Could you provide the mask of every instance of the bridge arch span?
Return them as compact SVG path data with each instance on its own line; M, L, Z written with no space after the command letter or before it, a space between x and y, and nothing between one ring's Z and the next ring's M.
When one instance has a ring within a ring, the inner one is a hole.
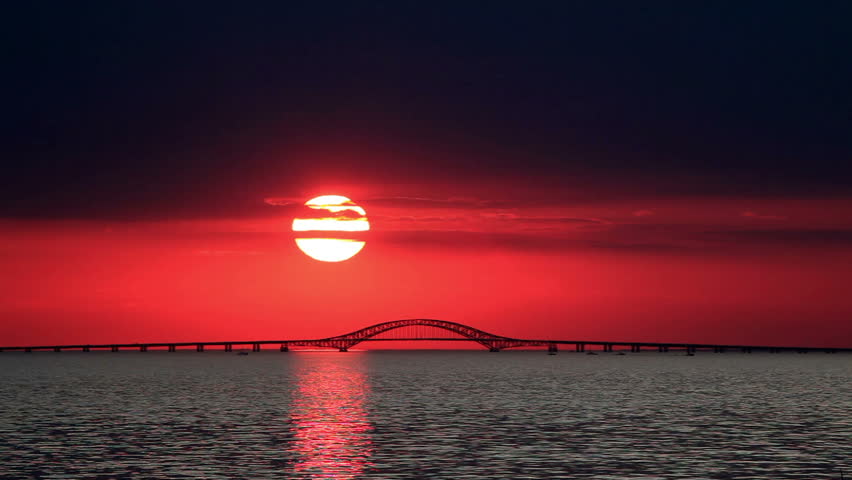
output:
M528 345L529 342L493 334L460 323L434 319L405 319L385 322L373 325L345 334L320 340L327 344L336 346L342 350L347 350L365 340L391 330L413 326L425 326L443 329L459 335L482 345L490 350L495 351L505 348Z

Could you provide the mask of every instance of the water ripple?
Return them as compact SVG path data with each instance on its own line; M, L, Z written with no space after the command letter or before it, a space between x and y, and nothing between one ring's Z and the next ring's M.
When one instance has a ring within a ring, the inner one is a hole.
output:
M263 353L241 356L216 352L193 352L18 354L6 352L0 359L0 479L114 479L137 478L212 479L376 478L493 479L801 479L838 478L837 471L852 455L852 361L846 355L699 355L695 357L646 353L624 356L504 352L496 355L479 352Z

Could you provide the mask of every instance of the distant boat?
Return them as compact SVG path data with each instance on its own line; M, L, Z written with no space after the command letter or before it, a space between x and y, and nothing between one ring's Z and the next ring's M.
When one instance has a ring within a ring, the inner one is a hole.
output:
M616 355L625 355L625 353L623 352L620 352L616 353Z
M238 355L249 355L249 352L241 351L236 354Z
M590 355L596 355L598 354L592 351L590 351L585 354Z
M695 356L695 354L691 352L687 352L686 355L687 356Z

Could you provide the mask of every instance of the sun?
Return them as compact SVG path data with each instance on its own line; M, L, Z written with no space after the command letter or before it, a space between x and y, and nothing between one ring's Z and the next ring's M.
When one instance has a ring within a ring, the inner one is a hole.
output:
M360 239L361 232L369 231L370 226L364 209L345 196L337 195L322 195L309 200L304 204L306 208L302 215L293 219L292 230L297 233L296 244L301 251L312 258L326 262L341 262L351 258L362 250L366 242Z

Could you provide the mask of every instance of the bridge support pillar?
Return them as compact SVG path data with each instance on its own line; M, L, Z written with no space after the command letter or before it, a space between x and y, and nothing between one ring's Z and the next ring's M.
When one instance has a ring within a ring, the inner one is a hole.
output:
M30 348L25 348L25 353L31 353L32 351L32 349Z
M578 342L575 346L576 353L577 352L584 352L585 350L585 344L579 343Z
M58 347L55 347L53 350L53 351L58 353L59 352L62 350Z
M743 353L747 353L748 354L752 353L752 351L751 347L743 347L742 350Z
M632 345L631 348L631 352L636 353L640 353L641 351L641 347L638 345Z
M119 350L117 346L111 346L111 352L118 352Z
M558 352L558 348L556 344L549 344L548 347L548 353L554 353Z
M289 352L289 346L287 345L282 344L280 347L280 351L283 352Z
M492 346L490 347L489 348L489 352L498 352L501 350L498 347Z
M339 352L348 352L348 348L346 347L339 347Z
M232 352L233 346L232 344L225 344L224 347L224 351L227 352Z
M88 347L83 347L82 350L84 352L90 352L90 348Z
M147 346L143 345L139 348L140 353L141 352L147 352L148 348Z
M176 346L174 345L169 345L168 348L168 352L175 352L176 350Z
M695 354L696 350L696 347L692 346L687 346L687 350L686 348L688 354Z
M252 346L252 351L255 352L260 352L261 348L259 343L254 343Z
M196 351L199 352L204 352L205 350L205 346L202 344L197 344L196 347Z
M669 347L667 346L659 346L658 349L659 352L662 353L666 353L669 351Z
M604 344L603 347L603 351L606 352L612 352L613 350L613 345L611 344Z

